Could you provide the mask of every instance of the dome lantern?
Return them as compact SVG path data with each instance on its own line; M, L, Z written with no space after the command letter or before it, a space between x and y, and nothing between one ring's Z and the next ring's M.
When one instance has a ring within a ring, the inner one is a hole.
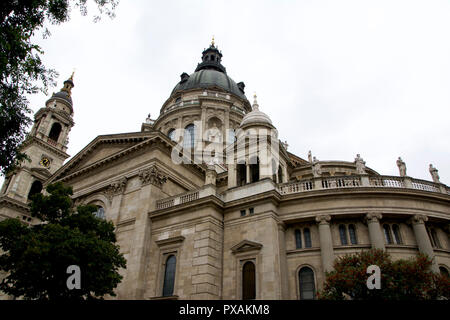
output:
M195 72L202 70L209 69L215 70L226 74L226 68L221 64L222 54L215 45L214 42L214 36L213 38L210 46L202 52L202 62L198 64L196 70L195 68Z

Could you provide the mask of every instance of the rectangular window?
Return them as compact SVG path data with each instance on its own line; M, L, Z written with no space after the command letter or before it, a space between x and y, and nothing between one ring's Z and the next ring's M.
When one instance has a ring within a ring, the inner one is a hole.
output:
M254 208L249 208L249 214L254 214Z
M242 210L240 211L241 217L246 215L246 210Z
M305 248L311 248L312 246L310 230L309 228L305 228L303 231L305 243Z

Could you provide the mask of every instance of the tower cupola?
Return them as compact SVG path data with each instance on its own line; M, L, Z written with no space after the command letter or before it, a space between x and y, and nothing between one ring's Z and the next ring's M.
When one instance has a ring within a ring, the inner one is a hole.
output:
M54 107L60 109L67 112L71 115L73 114L73 104L71 96L71 91L74 86L73 78L74 74L73 72L69 79L65 80L63 86L59 92L55 93L47 100L46 105L48 107Z

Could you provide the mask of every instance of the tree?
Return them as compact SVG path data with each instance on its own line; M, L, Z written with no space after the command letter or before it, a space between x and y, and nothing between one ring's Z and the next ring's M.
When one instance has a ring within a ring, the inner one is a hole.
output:
M87 0L1 0L0 5L0 171L4 174L11 170L27 157L20 150L20 145L25 136L25 130L31 122L29 104L26 95L41 92L46 94L49 86L55 86L56 71L45 67L41 61L42 49L32 42L32 37L38 31L43 29L45 23L58 24L68 21L70 17L71 2L78 8L83 15L87 15ZM105 14L110 17L114 17L114 10L119 0L93 0L97 5L100 14ZM49 32L46 28L43 32L44 36L49 36ZM96 15L93 20L98 21L100 16Z
M0 222L0 249L4 250L0 258L0 270L8 274L0 283L0 290L8 294L27 299L54 300L63 299L100 299L105 295L115 296L114 290L123 278L117 271L126 267L126 261L119 251L112 223L96 217L93 213L97 208L91 205L78 206L76 212L72 209L72 189L59 182L45 188L50 195L37 194L32 196L31 213L46 222L32 226L26 226L17 219L8 219ZM70 290L66 283L71 274L67 274L67 268L72 265L79 266L81 273L81 288Z
M323 290L318 294L319 299L342 300L349 298L355 300L416 300L445 298L450 300L450 282L447 276L433 273L431 269L432 260L428 256L421 254L407 260L403 259L393 261L388 253L380 249L373 249L350 255L346 255L335 260L334 265L334 270L326 273L326 279ZM375 265L379 267L381 271L381 289L368 289L367 284L367 280L370 275L366 273L367 269L371 265Z

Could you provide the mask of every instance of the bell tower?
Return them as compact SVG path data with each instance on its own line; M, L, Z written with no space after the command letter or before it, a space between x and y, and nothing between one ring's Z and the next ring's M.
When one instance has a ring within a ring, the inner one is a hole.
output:
M53 94L47 101L44 107L38 110L34 117L34 123L30 132L21 146L21 151L27 155L30 160L24 160L19 167L12 172L5 178L5 182L0 193L0 213L6 200L15 202L17 205L22 204L25 208L28 201L33 194L41 191L45 181L62 166L64 162L69 156L66 152L68 143L68 136L71 129L74 125L73 116L73 105L71 95L71 91L74 86L73 77L73 73L70 78L65 81L63 86L59 92Z

